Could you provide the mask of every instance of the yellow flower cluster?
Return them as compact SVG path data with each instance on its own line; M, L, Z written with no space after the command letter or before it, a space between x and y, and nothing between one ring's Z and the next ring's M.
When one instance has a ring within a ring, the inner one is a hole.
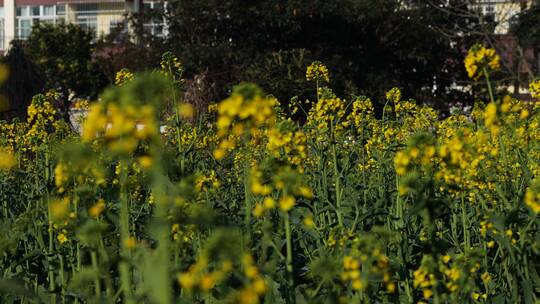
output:
M276 173L272 178L272 183L262 183L264 173L256 168L251 169L250 178L251 192L262 200L254 206L253 214L257 217L261 217L268 211L273 209L278 206L282 212L289 212L295 205L298 198L302 198L309 199L313 198L313 193L310 188L302 184L302 183L299 173L289 167L279 168L277 175ZM278 191L281 194L277 202L270 194Z
M173 81L178 84L181 84L183 81L182 76L183 78L184 68L179 58L171 52L165 52L162 56L160 63L161 72L165 75L172 78Z
M81 99L74 102L72 108L75 109L88 109L90 104L88 100L84 99Z
M194 225L190 224L186 225L186 224L182 225L182 229L179 223L174 223L171 228L172 239L178 242L189 243L194 239L196 231L196 227Z
M242 264L244 272L244 276L247 278L247 282L241 290L236 294L234 303L247 304L256 304L260 303L260 298L266 293L267 289L267 284L259 270L254 263L252 256L246 253L242 258Z
M215 170L211 170L209 174L207 175L202 175L197 178L195 184L195 188L198 192L207 191L209 187L217 188L220 184L216 176Z
M329 73L327 67L319 61L316 61L312 63L307 67L306 76L307 81L321 81L328 82L330 81L329 77Z
M69 128L66 123L62 120L57 119L57 112L53 106L53 102L57 97L58 93L51 91L44 94L35 95L27 110L27 119L26 124L22 126L26 128L26 134L22 137L23 144L20 150L27 151L36 152L39 146L49 141L51 135L57 135L69 133Z
M536 81L531 82L529 86L529 89L532 97L536 99L540 99L540 80L536 80Z
M486 71L496 71L500 69L500 58L497 54L495 50L491 48L487 48L479 44L475 44L470 48L466 57L464 61L467 72L469 77L472 78L477 79L482 76L485 76Z
M90 109L87 118L82 127L82 139L86 141L91 141L97 139L102 139L110 150L115 153L128 154L133 153L140 143L154 139L159 136L159 130L156 112L152 105L135 106L135 105L121 105L114 103L102 104L104 103L94 103Z
M398 104L401 100L402 95L400 89L395 87L391 89L386 93L386 100L395 104Z
M12 168L16 165L16 159L12 152L7 149L3 147L0 147L0 170L8 170Z
M401 176L405 175L409 170L410 166L415 165L413 164L427 165L431 163L436 152L436 148L432 145L426 144L422 144L417 147L415 146L409 148L405 151L398 151L394 159L395 169L396 167L396 173Z
M393 281L388 257L382 253L379 248L372 248L370 253L362 252L366 250L352 250L350 254L343 257L343 270L341 273L341 280L346 284L350 283L353 290L362 291L368 287L370 280L379 279L388 293L394 293L396 289L396 285Z
M356 290L360 290L364 289L367 283L361 276L360 264L360 260L346 255L343 259L343 266L344 270L341 276L344 282L350 281L352 288ZM367 256L362 256L363 262L367 261Z
M361 98L357 98L353 103L352 110L347 119L353 122L355 127L360 130L363 130L367 128L372 129L374 124L376 124L374 113L374 109L372 101L366 97Z
M346 118L346 103L341 99L336 97L332 98L328 98L322 97L312 108L308 114L308 119L307 124L314 127L319 132L327 130L330 130L335 133L339 133L345 127L349 126L350 122Z
M281 131L277 128L272 128L267 130L266 134L268 139L267 148L274 157L284 159L301 170L302 171L303 165L307 157L307 138L303 131Z
M429 269L424 266L420 266L418 269L413 272L413 286L421 290L424 299L429 300L433 295L433 287L436 285L437 281L434 273L430 272Z
M96 218L98 218L104 211L106 207L105 201L103 199L99 199L88 211L88 213L91 217Z
M134 76L134 74L127 69L125 68L122 69L116 73L115 78L115 85L120 86L121 86L130 81L133 80Z
M537 214L540 213L540 179L539 181L538 179L533 181L529 187L527 188L525 196L525 203L533 212Z
M209 261L207 257L203 256L185 272L179 274L178 281L181 287L187 290L198 289L203 291L207 291L215 287L215 285L222 281L233 269L233 265L231 261L225 261L213 271L208 271Z
M69 179L69 169L67 165L62 163L58 163L54 169L55 185L57 188L59 193L63 193L66 189L64 188L67 183Z
M66 198L58 199L54 200L49 203L49 211L51 220L55 222L55 223L59 223L66 224L66 221L73 217L71 210L71 202L69 198L65 197Z
M276 99L262 97L257 88L247 85L240 87L228 98L221 102L218 106L218 119L217 121L218 135L221 141L218 147L214 152L214 157L219 160L225 156L226 152L234 148L239 140L248 137L257 132L256 130L264 125L270 127L274 125L276 118L274 108L278 103Z
M68 237L67 236L67 232L64 228L62 231L62 232L57 235L57 239L60 244L63 244L69 241Z

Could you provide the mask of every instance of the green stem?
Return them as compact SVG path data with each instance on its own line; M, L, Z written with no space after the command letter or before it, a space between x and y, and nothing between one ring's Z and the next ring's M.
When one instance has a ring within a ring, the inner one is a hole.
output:
M120 229L121 255L122 259L119 265L119 269L121 284L121 288L124 294L124 303L129 304L135 304L135 303L132 297L131 284L131 276L129 262L131 255L130 249L127 246L127 241L130 237L129 226L129 205L126 186L127 174L127 168L124 161L119 161L120 171L120 183L121 187L120 192Z
M332 141L332 150L333 166L335 183L336 201L336 212L338 220L339 225L343 228L343 220L341 212L341 182L340 173L338 168L337 159L336 145L333 139Z
M463 195L461 198L461 211L463 235L464 239L464 245L465 251L466 253L469 249L470 240L469 239L469 232L467 228L466 215L464 197L463 199Z
M248 237L251 238L251 218L252 208L251 195L250 186L249 181L250 183L250 177L249 170L248 166L245 166L244 171L244 188L245 206L246 210L245 211L245 223Z
M54 247L53 236L54 238L53 229L53 223L51 219L51 213L50 206L49 204L48 213L49 223L48 228L48 232L49 240L47 256L48 267L49 287L49 291L51 294L51 303L56 303L55 284L55 278L54 271L52 266L53 258Z
M483 71L486 81L490 98L491 102L494 103L495 101L493 93L492 86L490 80L489 73L488 73L486 68L484 66Z
M292 256L292 240L290 222L290 216L288 212L284 216L285 225L286 241L286 267L288 276L289 294L289 303L296 303L295 298L295 289L293 269Z
M96 276L95 283L95 294L97 298L99 298L101 294L100 275L100 273L97 259L97 255L95 250L92 250L91 253L91 260L92 266Z

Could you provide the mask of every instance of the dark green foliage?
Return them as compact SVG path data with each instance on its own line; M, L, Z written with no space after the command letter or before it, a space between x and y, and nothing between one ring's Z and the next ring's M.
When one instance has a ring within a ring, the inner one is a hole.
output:
M349 0L327 1L276 0L270 1L211 0L207 1L172 1L170 7L170 43L185 63L189 72L195 72L208 68L210 78L218 84L222 97L233 84L242 81L255 81L283 101L294 95L305 95L305 83L286 80L301 77L306 66L315 59L321 60L329 67L333 85L339 93L365 94L378 97L391 87L398 85L409 95L419 98L428 94L433 101L438 102L457 98L451 94L444 94L454 81L465 78L462 66L462 51L467 45L450 45L451 39L437 31L442 28L456 34L468 21L441 11L426 2L408 1L408 8L404 8L401 1L353 1ZM435 99L431 88L436 84Z
M25 44L25 49L36 65L37 65L45 80L45 85L46 89L55 89L63 93L68 94L72 92L79 97L94 97L104 86L104 77L97 64L95 64L92 58L94 49L93 40L93 34L73 24L63 24L55 25L39 23L33 27L31 34Z
M20 43L14 41L7 55L3 58L2 63L6 65L9 73L6 82L2 86L2 98L7 98L8 108L4 118L9 118L13 116L25 117L26 113L26 109L34 95L40 92L43 88L43 80L40 76L35 65L28 56Z

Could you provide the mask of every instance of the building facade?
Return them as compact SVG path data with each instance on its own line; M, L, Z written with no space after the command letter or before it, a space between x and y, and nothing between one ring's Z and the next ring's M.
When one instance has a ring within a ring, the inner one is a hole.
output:
M512 22L517 15L523 10L530 8L534 0L471 0L471 7L481 15L495 22L496 26L494 32L501 35L508 34Z
M0 0L0 50L6 50L12 40L24 40L29 36L33 25L38 22L42 22L55 24L63 22L76 24L85 29L91 30L97 36L106 35L120 26L126 27L126 17L131 13L136 13L146 9L164 10L165 6L163 1L147 1L142 4L142 0ZM145 28L151 33L158 36L165 35L164 20L153 19L144 24Z

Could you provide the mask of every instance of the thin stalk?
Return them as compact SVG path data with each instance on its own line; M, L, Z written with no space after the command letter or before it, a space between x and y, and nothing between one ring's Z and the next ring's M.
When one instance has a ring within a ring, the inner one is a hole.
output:
M135 303L132 297L131 284L131 276L129 262L131 255L130 249L127 246L127 241L130 237L129 226L129 205L126 186L127 174L124 161L120 161L119 165L120 167L120 183L121 187L120 192L120 229L121 253L122 259L119 265L119 269L121 284L121 290L123 291L125 304L135 304Z
M491 102L494 103L495 103L495 99L494 98L492 86L490 80L489 73L488 73L486 68L484 66L483 71L486 81L490 98Z
M296 303L295 294L295 288L293 271L292 254L292 240L290 222L290 217L288 211L284 217L285 224L286 242L286 267L288 275L289 295L289 303Z
M97 257L96 250L92 250L91 253L91 259L92 267L95 273L96 273L95 286L95 292L96 298L99 298L101 294L100 274L98 263L98 259Z
M50 207L49 205L48 212L49 217L48 215L49 220L48 231L49 240L47 256L48 266L49 289L49 291L51 294L51 303L56 303L56 294L54 293L55 289L55 278L54 271L52 266L53 258L54 247L53 236L53 223L51 219L51 212Z
M245 209L246 207L245 214L245 225L247 230L247 234L250 239L251 236L251 215L252 209L251 194L249 182L250 178L249 177L249 170L247 164L244 168L244 191Z
M462 195L461 200L461 211L463 235L464 239L464 245L465 251L466 253L469 249L470 240L469 239L469 232L467 228L466 218L465 203Z
M332 140L332 149L333 167L335 183L336 201L336 212L338 220L339 225L343 228L343 220L341 212L341 196L342 192L341 187L341 182L340 173L338 168L337 159L336 145L334 140ZM333 132L333 126L332 129L332 134Z
M62 299L62 303L66 303L65 294L66 296L66 282L64 272L64 258L62 254L60 253L59 252L60 270L60 275L61 287Z

